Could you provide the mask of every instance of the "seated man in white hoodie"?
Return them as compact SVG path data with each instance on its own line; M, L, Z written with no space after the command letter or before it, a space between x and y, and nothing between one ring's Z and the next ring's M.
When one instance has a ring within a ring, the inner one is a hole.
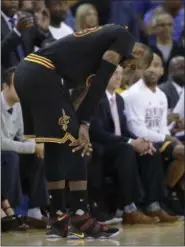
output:
M19 205L21 201L21 195L22 193L20 179L24 183L23 191L26 191L29 197L29 205L28 216L35 219L40 220L43 218L39 207L47 206L48 199L44 172L41 159L43 155L43 144L36 144L34 140L28 141L24 141L24 135L22 113L20 103L13 84L12 79L14 75L15 69L14 67L7 70L4 77L3 84L3 89L1 93L1 169L4 179L3 188L6 195L12 206L15 207ZM19 174L19 165L21 173L21 177ZM21 154L27 154L25 155L19 155Z
M163 74L163 70L161 58L155 54L151 65L143 74L143 78L141 79L130 88L124 98L125 104L125 111L127 118L129 128L137 137L141 137L151 141L156 144L160 151L164 159L165 163L172 163L168 168L166 180L167 186L170 193L168 199L169 205L173 208L175 213L182 214L181 208L174 202L176 198L173 197L175 187L178 182L184 174L184 147L181 143L177 138L171 136L168 129L167 120L168 111L167 110L167 99L165 95L157 86L158 81Z

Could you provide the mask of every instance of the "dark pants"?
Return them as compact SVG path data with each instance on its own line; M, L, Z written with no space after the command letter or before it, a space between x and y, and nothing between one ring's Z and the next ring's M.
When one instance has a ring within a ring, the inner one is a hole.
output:
M28 155L20 155L20 167L21 181L23 193L28 195L29 199L29 208L40 207L46 207L48 204L48 194L46 181L44 169L43 160L39 159L34 155L30 154L26 154Z
M119 196L120 206L122 207L129 204L133 202L140 202L142 197L144 202L148 204L155 201L160 201L164 196L164 178L162 161L161 156L159 152L151 156L147 155L143 156L139 156L134 150L130 144L124 143L120 143L112 145L111 144L104 147L103 162L103 166L104 172L112 176L116 176L118 181L119 189L120 189Z
M30 208L37 207L45 207L48 203L48 197L47 193L46 182L44 172L42 161L38 159L35 155L19 155L14 152L8 152L2 151L1 155L2 163L2 196L1 200L8 199L12 207L16 207L21 203L22 191L29 196L30 205L29 206ZM22 189L20 188L22 183Z
M20 181L19 164L19 155L14 152L4 151L2 151L1 154L1 175L2 179L1 184L1 200L3 200L8 199L10 203L13 208L17 206L21 203L21 198L22 194Z
M141 181L145 196L143 201L145 205L148 205L153 202L157 201L159 202L163 200L165 195L165 190L164 171L162 159L162 156L160 152L156 152L153 156L149 155L141 156L137 155L137 157L138 169Z
M126 143L120 143L112 145L111 144L106 146L105 148L104 159L103 164L104 162L104 170L110 174L115 174L116 178L117 177L119 189L120 189L119 198L120 204L122 207L129 204L133 202L139 202L141 198L141 186L138 175L137 158L136 154L132 146Z

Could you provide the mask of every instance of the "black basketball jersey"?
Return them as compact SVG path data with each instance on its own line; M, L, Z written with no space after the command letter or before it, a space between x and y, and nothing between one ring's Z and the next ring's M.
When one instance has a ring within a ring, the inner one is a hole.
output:
M68 88L74 88L82 86L86 83L88 84L88 79L91 75L95 74L100 65L102 58L103 54L108 50L112 50L117 52L121 55L123 59L130 55L135 42L133 37L124 27L119 25L110 24L103 26L97 27L74 33L56 41L47 47L39 50L37 54L48 58L52 61L56 68L56 72L61 75L67 84Z

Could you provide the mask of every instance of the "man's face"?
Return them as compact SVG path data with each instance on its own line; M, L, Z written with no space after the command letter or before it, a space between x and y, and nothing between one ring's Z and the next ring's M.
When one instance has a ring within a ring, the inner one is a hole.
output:
M158 55L154 54L153 60L149 68L145 70L143 74L143 78L147 86L156 86L158 82L158 81L161 77L163 74L163 66L162 61L160 57Z
M180 58L182 59L177 60L172 67L170 75L172 80L177 83L177 84L181 86L185 86L185 62L184 58Z
M87 12L85 17L85 21L87 28L91 28L97 26L98 26L98 16L97 11L93 8L89 8Z
M120 88L123 75L123 70L121 66L118 66L116 70L109 81L108 88L113 89L111 90L115 90L119 88Z
M155 28L155 32L156 36L171 38L172 37L173 29L173 20L171 16L167 14L162 14L158 16L156 22Z
M15 15L19 8L19 0L2 0L2 9L5 14L10 17L13 17Z
M66 15L68 8L66 1L55 0L51 0L50 7L49 5L49 10L51 17L52 22L57 25L58 25L63 21L65 20L66 16Z
M22 6L21 10L24 11L33 11L34 9L34 7L33 0L23 0L22 2Z

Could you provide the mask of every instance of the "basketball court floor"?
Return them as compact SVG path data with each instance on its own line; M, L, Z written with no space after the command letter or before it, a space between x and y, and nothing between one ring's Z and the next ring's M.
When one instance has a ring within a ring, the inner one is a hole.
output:
M126 226L122 227L121 225L117 226L120 228L120 233L115 239L107 240L69 240L61 239L53 241L47 240L45 234L44 230L30 230L27 232L19 232L3 233L1 236L1 246L120 246L127 245L134 246L153 246L151 245L158 246L184 246L184 222L178 222L171 224L159 224L151 226L152 225L148 225Z

